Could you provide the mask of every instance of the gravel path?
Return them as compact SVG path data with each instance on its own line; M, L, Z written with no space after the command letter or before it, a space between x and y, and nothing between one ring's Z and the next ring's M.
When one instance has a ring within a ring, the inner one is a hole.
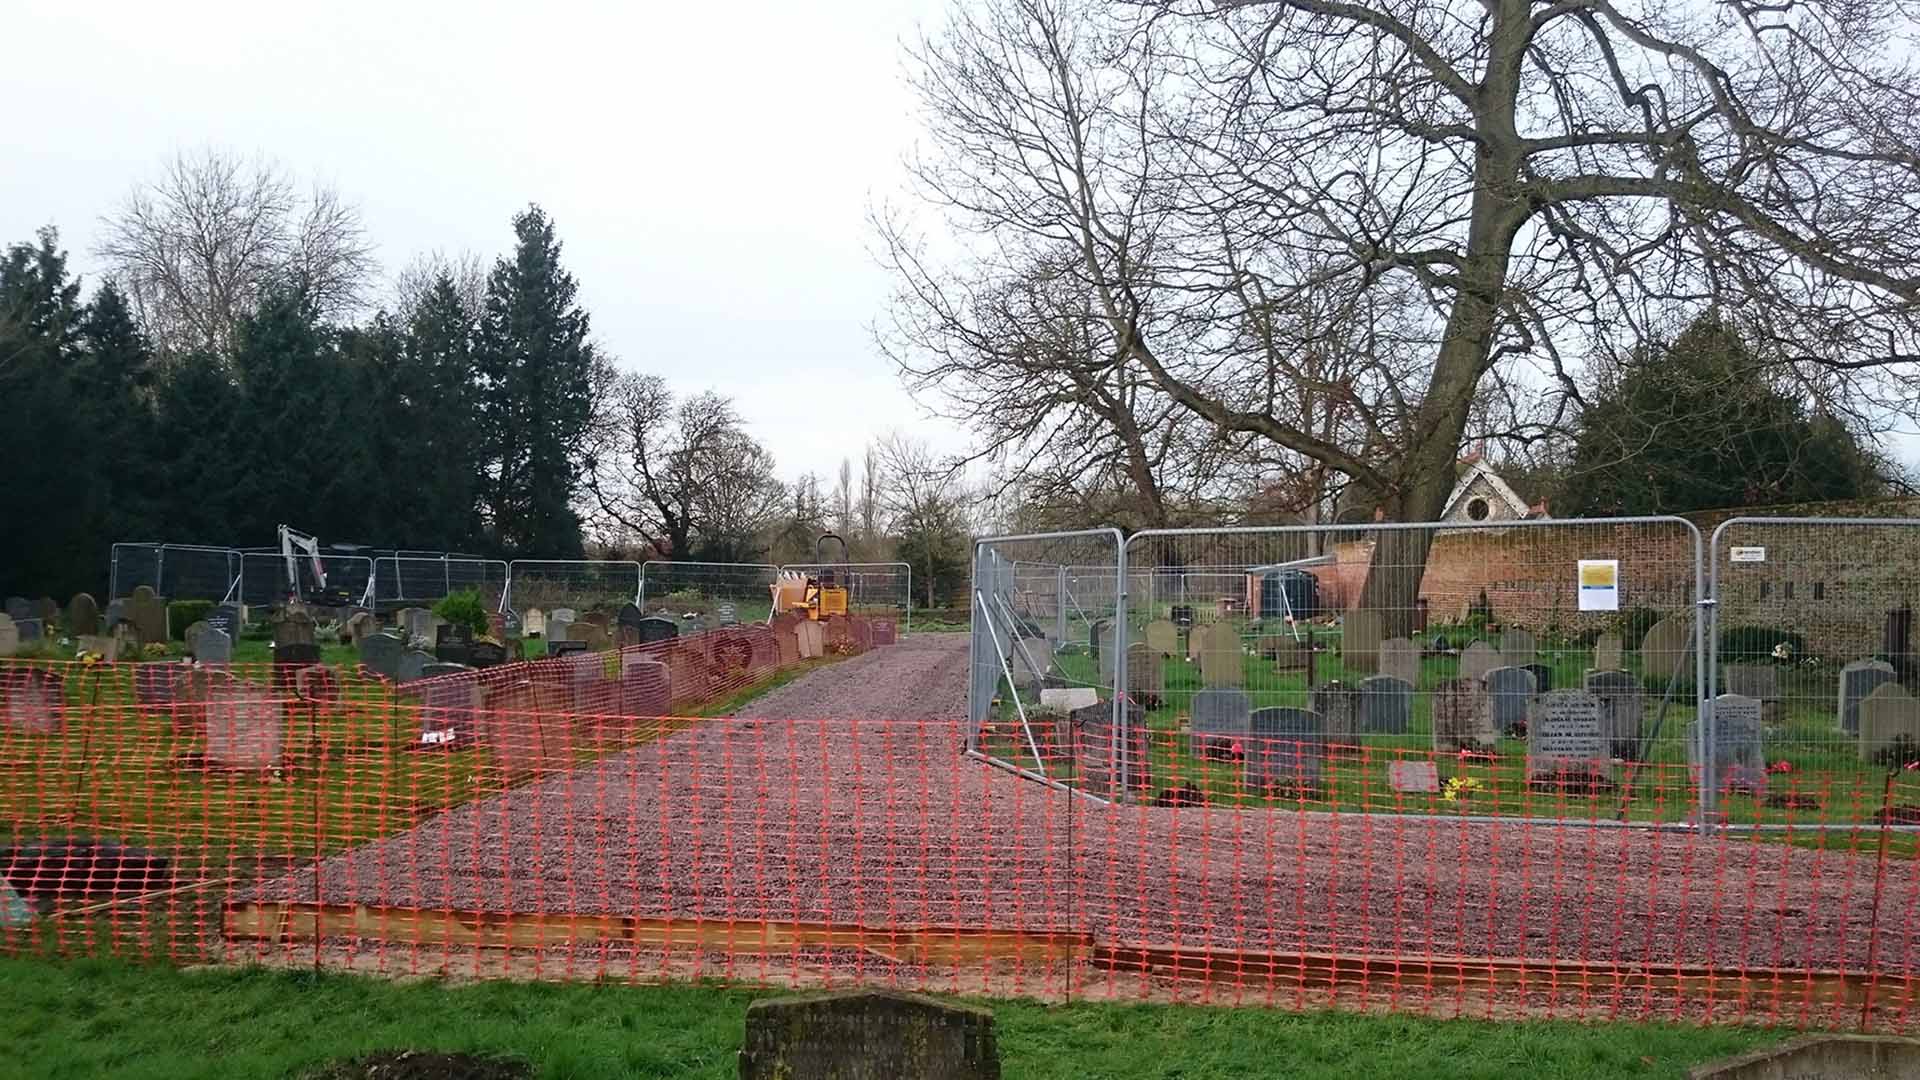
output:
M1882 973L1915 969L1920 881L1910 860L1889 863L1880 912L1869 910L1877 867L1870 856L1648 831L1227 809L1101 808L964 758L959 752L967 654L964 635L918 635L855 659L813 672L727 718L453 811L320 864L319 895L328 902L496 912L563 912L853 922L874 926L953 925L1090 931L1101 941L1195 947L1580 959L1619 965L1678 963L1799 968L1866 967L1870 948ZM312 870L260 886L260 899L314 899Z

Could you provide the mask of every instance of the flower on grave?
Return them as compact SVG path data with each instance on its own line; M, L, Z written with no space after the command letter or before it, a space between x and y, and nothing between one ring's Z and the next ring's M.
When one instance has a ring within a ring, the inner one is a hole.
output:
M1770 774L1784 774L1791 773L1793 769L1792 763L1787 760L1783 759L1769 764L1766 771Z
M153 658L163 657L167 654L168 648L166 644L161 642L155 642L145 645L142 649L143 654L148 657Z
M1455 776L1448 780L1442 794L1443 802L1465 801L1482 788L1482 783L1478 778L1472 777Z
M1782 661L1791 661L1793 657L1793 649L1791 643L1787 641L1781 641L1772 648L1772 655L1774 659Z
M83 666L90 667L97 665L104 662L104 656L98 652L86 651L82 651L75 657Z

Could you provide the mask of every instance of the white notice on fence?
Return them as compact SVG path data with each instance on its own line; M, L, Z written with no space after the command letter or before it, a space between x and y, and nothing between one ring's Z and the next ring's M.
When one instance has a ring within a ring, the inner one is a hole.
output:
M1766 550L1764 546L1757 546L1741 547L1737 546L1731 548L1730 555L1731 561L1735 563L1764 563L1766 559Z
M1578 611L1619 611L1618 560L1578 560Z

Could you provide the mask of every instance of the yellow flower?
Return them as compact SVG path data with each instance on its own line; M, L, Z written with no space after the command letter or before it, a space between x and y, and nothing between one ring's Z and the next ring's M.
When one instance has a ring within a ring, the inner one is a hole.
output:
M1449 802L1461 801L1466 799L1481 788L1481 781L1473 777L1456 776L1449 779L1446 783L1443 794L1443 800Z

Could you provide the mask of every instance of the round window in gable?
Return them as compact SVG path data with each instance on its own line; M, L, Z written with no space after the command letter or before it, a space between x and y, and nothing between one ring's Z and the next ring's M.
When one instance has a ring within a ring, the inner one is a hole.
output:
M1466 508L1468 517L1474 521L1484 521L1490 516L1491 510L1489 503L1483 498L1476 497L1470 500Z

